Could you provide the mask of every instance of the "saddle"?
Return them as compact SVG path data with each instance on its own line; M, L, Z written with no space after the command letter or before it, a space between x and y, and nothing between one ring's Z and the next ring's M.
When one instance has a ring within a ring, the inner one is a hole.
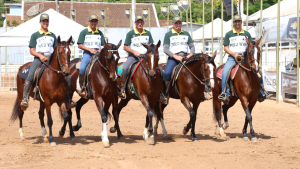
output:
M237 72L239 68L239 65L235 65L230 68L229 72L227 77L222 77L222 74L224 67L225 64L224 64L219 67L223 67L217 72L217 78L218 76L219 80L222 80L222 78L227 78L227 85L226 83L224 91L226 89L228 84L230 85L231 96L234 96L238 98L238 96L235 91L234 88L233 81Z
M88 78L94 65L97 61L100 55L101 54L96 54L94 55L93 55L85 70L84 80L83 87L84 88L86 89L86 94L85 98L93 99L94 98L93 96L93 92L92 87L88 79L90 78ZM77 80L78 85L77 83L76 87L77 86L77 92L78 94L81 89L81 86L79 84L79 80ZM79 68L80 70L81 60L76 63L76 69L79 70Z
M32 99L36 100L36 96L37 97L44 102L44 101L40 93L40 90L38 84L39 84L38 82L42 75L44 71L47 66L43 64L41 66L36 69L34 74L33 81L33 87L35 82L36 84L33 91L34 91L35 95L34 93L34 98ZM31 65L25 68L17 74L19 75L19 76L25 80L27 79ZM53 53L48 59L46 63L48 65L49 65L52 59Z

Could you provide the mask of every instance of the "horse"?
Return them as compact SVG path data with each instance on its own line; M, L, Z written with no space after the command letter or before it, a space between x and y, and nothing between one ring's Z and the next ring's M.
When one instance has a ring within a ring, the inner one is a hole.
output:
M160 40L155 46L154 44L146 45L142 44L147 50L146 54L139 57L140 66L137 67L134 75L131 81L139 98L135 97L127 86L126 90L126 99L122 99L118 104L117 113L113 114L115 122L114 127L111 127L110 132L113 133L117 131L118 138L123 136L120 130L118 121L119 119L119 115L121 111L128 103L131 99L140 100L147 112L146 119L149 120L150 126L145 126L143 134L143 138L146 143L151 145L155 145L155 140L154 136L153 131L152 121L154 113L154 107L156 103L157 103L159 99L159 95L162 90L162 79L161 75L157 72L158 68L159 54L158 49L161 43ZM120 86L120 77L118 77L118 86Z
M117 113L116 112L117 108L117 97L115 97L117 90L117 77L116 70L118 61L120 58L118 51L119 47L121 46L122 40L116 45L109 43L105 43L98 57L97 61L92 68L89 77L88 75L88 80L91 86L93 95L92 98L81 98L77 103L76 109L77 119L77 124L73 128L74 131L78 131L82 126L80 118L80 111L83 105L88 102L89 99L93 99L101 116L103 125L101 134L103 146L106 148L111 147L108 139L106 126L108 115L110 118L110 114L108 111L112 103L113 107L113 112ZM80 61L80 59L75 59L71 61L71 77L72 81L71 84L70 97L72 98L77 86L77 79L79 75L79 70L76 69L74 65ZM63 137L65 133L66 121L65 121L59 133L59 137ZM72 118L72 112L73 111L69 110L70 118Z
M214 72L214 76L215 86L212 91L213 95L213 107L215 120L218 122L220 136L225 136L224 130L228 128L229 126L227 115L228 110L235 104L238 99L240 100L243 108L246 114L245 120L244 127L242 131L244 140L249 140L247 133L247 127L249 122L250 127L251 139L252 142L256 142L258 141L255 134L252 123L252 117L251 113L257 101L258 95L260 91L261 87L260 80L257 73L259 72L260 49L258 46L261 40L261 38L257 41L251 43L246 37L246 41L248 46L246 51L246 55L244 59L244 63L242 63L240 67L237 71L235 77L232 81L234 90L238 97L231 96L229 104L224 104L221 108L221 102L218 98L222 91L221 79L217 79L216 75L218 71L224 67L224 65L219 66ZM223 108L224 122L225 122L222 126L221 121L221 111ZM255 47L256 47L257 51L257 59L254 58Z
M70 74L70 57L71 51L69 45L73 42L72 35L67 41L61 41L60 37L59 35L57 40L58 44L55 48L52 56L48 62L50 64L44 63L44 66L48 65L45 69L38 82L40 93L43 99L36 99L40 102L39 117L44 141L48 141L49 140L50 146L56 146L56 142L55 144L52 133L52 128L53 122L51 114L51 107L53 103L57 104L59 108L60 114L64 121L69 121L71 124L71 119L67 112L65 100L66 94L67 83L65 78ZM20 122L19 127L19 133L21 139L25 139L22 126L22 121L24 113L20 106L23 96L23 91L25 80L18 75L17 76L17 96L11 116L10 120L14 122L18 117ZM46 109L48 121L47 122L49 129L49 136L48 140L47 139L47 132L45 128L44 119L44 109ZM31 62L25 64L19 68L19 72L26 68L32 64ZM29 95L34 98L34 93L32 88ZM71 126L70 131L71 138L74 134Z
M186 64L182 68L178 75L177 81L175 82L178 89L178 94L176 91L174 85L170 86L169 92L170 97L176 99L180 99L185 108L188 110L190 116L190 120L183 130L183 134L185 135L191 130L192 141L197 142L198 140L195 133L195 126L198 108L203 99L204 90L209 91L214 84L213 77L213 71L216 66L214 60L218 52L215 52L211 58L209 55L203 53L195 54L184 63L181 62L181 64ZM160 120L163 129L164 137L168 137L164 126L163 117L163 112L167 105L160 103L156 103L155 109L161 113L157 113L157 118L156 123L154 126L155 135L157 132L158 124ZM163 67L167 64L160 64L161 67ZM170 82L173 83L173 80Z

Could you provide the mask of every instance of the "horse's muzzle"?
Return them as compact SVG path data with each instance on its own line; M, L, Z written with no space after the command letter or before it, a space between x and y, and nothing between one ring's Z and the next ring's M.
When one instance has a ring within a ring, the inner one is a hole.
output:
M151 74L149 75L151 79L155 79L156 78L156 74L155 72L152 76Z
M62 72L64 76L68 76L70 73L70 71L62 71Z

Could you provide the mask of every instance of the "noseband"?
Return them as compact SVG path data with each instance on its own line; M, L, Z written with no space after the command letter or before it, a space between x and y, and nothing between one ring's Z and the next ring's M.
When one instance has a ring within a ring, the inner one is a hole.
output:
M101 67L102 67L107 71L108 75L110 72L108 68L107 54L108 56L107 52L112 52L111 56L113 57L114 52L118 52L118 50L117 49L111 50L106 50L106 46L104 49L105 49L105 54L104 58L105 62L105 66L103 66L99 60L98 58L97 60Z
M255 73L259 72L257 71L256 71L253 67L251 63L253 61L257 61L258 63L258 60L256 59L249 60L249 67L250 67L249 69L245 67L242 65L243 59L241 56L238 56L238 58L236 58L236 62L239 63L237 64L247 71L251 71L251 70ZM255 49L253 48L257 46L255 45L251 45L252 51L255 51L252 49ZM247 56L251 54L247 49ZM258 71L260 68L259 66Z
M147 54L149 54L152 50L153 54L153 57L155 57L156 52L155 49L154 45L151 49L151 45L150 47L147 52L147 53L142 55L139 57L137 57L147 77L149 82L149 79L150 75L149 71L148 60L145 61L148 63L147 65L146 63L147 69L148 70L146 70L141 61L141 58L146 59L148 58ZM153 60L154 62L154 59ZM158 70L158 67L157 68Z

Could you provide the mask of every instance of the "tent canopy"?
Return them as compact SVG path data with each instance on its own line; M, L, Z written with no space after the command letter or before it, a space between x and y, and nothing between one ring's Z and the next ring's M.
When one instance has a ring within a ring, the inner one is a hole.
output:
M39 21L40 15L37 15L37 16L20 25L1 35L0 36L0 46L14 47L19 46L28 46L29 44L30 38L33 33L39 30L41 26L40 27ZM71 36L73 37L75 41L77 41L79 34L84 28L83 26L75 22L61 14L52 9L50 9L45 12L49 15L49 28L48 26L49 31L53 32L57 37L60 36L62 40L66 40Z

